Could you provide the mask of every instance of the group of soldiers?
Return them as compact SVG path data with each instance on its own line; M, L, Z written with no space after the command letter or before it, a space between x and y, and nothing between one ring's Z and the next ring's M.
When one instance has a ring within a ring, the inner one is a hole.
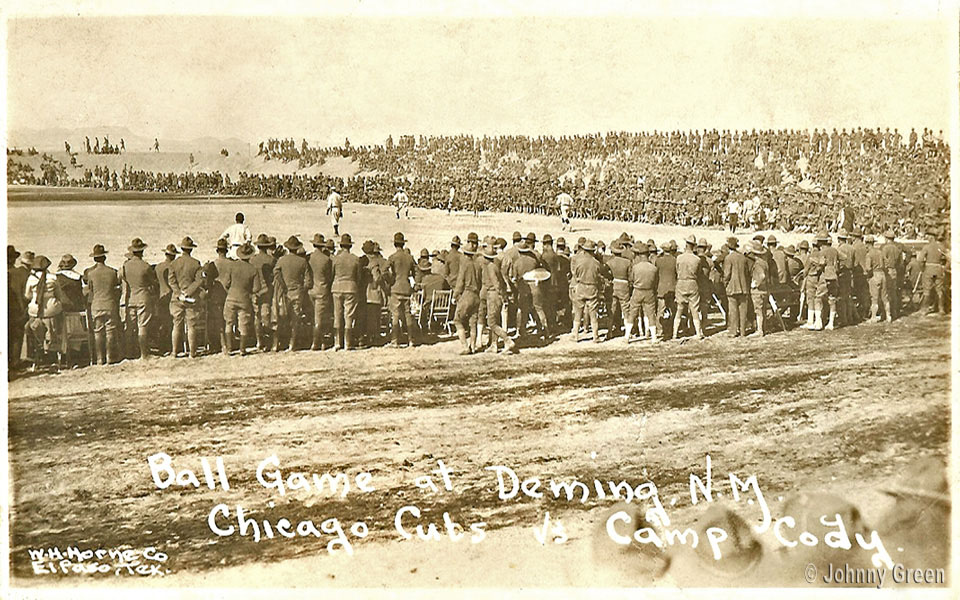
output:
M106 265L109 250L98 244L90 254L95 264L78 275L74 256L64 256L54 274L49 259L8 247L11 357L20 357L22 340L28 340L28 357L53 348L63 326L58 316L65 311L87 312L93 361L100 364L161 354L196 356L202 344L207 352L311 350L348 350L384 344L386 328L394 346L419 344L432 334L424 320L438 292L451 292L451 315L463 355L482 351L516 353L519 346L547 344L565 332L579 342L582 328L596 344L619 336L627 343L635 339L704 338L714 309L720 312L731 336L759 335L792 328L831 329L872 319L889 321L903 314L904 304L922 287L921 305L931 312L946 312L948 253L936 234L915 254L886 231L879 239L854 226L833 238L824 230L811 241L783 247L773 235L745 240L731 237L716 251L706 240L688 236L681 243L636 240L625 232L608 245L581 237L569 246L565 238L515 232L511 240L472 233L451 239L449 250L423 250L415 258L403 233L396 233L389 257L374 240L364 240L357 255L350 234L328 239L318 232L306 245L294 235L282 243L263 232L253 240L239 213L236 222L216 243L217 257L204 265L192 255L197 246L190 237L164 247L164 260L152 266L143 259L147 244L135 237L119 270ZM380 318L389 309L389 327ZM244 235L229 236L234 227Z

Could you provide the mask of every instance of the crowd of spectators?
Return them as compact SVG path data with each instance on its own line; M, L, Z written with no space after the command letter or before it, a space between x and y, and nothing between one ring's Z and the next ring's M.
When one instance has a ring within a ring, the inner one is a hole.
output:
M221 173L147 173L126 168L116 173L100 167L85 172L82 179L52 184L93 187L311 200L323 199L333 185L348 202L390 204L401 185L412 206L473 211L491 210L549 215L556 211L555 197L563 191L573 196L572 217L691 226L722 227L728 220L730 204L739 205L739 219L746 227L800 231L837 230L843 211L871 230L894 229L899 235L911 237L949 224L949 149L942 135L925 128L922 133L859 128L851 130L686 131L549 136L405 136L373 146L311 147L306 140L272 139L260 143L258 155L265 160L297 161L300 168L321 164L330 156L350 157L359 168L356 174L345 181L320 174L271 175L240 173L236 181Z

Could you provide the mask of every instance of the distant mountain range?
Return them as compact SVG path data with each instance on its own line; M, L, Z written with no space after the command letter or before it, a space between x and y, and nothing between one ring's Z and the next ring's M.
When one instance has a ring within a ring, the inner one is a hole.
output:
M153 149L154 138L136 134L126 127L102 126L98 127L69 129L65 128L43 129L15 128L8 131L8 147L24 149L34 147L39 151L64 151L64 141L70 142L72 151L83 153L84 149L85 135L90 138L91 148L95 142L95 138L99 138L102 145L106 136L112 145L119 145L122 138L126 149L131 152L145 152ZM225 147L232 155L246 156L250 152L256 155L256 145L236 138L221 139L210 137L202 137L187 141L159 138L160 151L173 152L217 153Z

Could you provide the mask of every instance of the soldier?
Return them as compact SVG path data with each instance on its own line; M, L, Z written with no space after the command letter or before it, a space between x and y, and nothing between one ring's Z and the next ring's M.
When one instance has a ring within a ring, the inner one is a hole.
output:
M579 329L582 315L588 318L593 337L593 344L601 341L599 337L598 304L602 283L601 266L595 255L596 245L592 240L586 240L582 243L580 251L571 259L572 282L575 282L573 303L574 307L574 320L572 334L573 342L579 342Z
M400 213L403 212L405 217L409 219L409 198L404 189L403 186L398 186L397 190L392 200L396 207L396 216L399 221L400 217Z
M12 370L19 366L26 324L28 320L28 304L25 294L27 281L29 277L29 269L25 266L16 266L16 259L22 255L12 245L8 245L7 255L8 287L8 368Z
M275 240L264 233L260 233L257 238L255 244L258 251L249 261L259 272L264 291L257 296L254 308L254 329L258 348L264 353L272 348L273 335L273 321L271 311L273 300L272 294L274 285L273 278L273 272L275 261L272 251L276 244Z
M233 332L226 333L224 317L227 292L222 282L233 261L227 257L228 252L234 252L225 238L217 239L215 250L218 257L204 265L202 270L206 292L206 326L207 348L209 354L221 352L229 355Z
M786 269L786 253L774 235L770 234L767 239L768 281L770 294L781 312L788 302L786 295L789 288Z
M824 267L824 263L819 244L815 241L813 247L806 256L806 264L803 282L805 299L807 307L807 321L802 327L808 329L820 330L823 328L821 302L818 296L818 289ZM805 246L803 241L801 245L801 250Z
M376 247L373 241L368 240L363 243L361 248L363 255L360 260L361 268L361 292L358 297L363 301L362 336L365 345L371 347L378 344L380 335L380 316L385 299L382 288L387 266L374 251Z
M133 347L138 345L139 357L145 360L150 358L150 330L154 316L154 298L160 288L156 273L143 259L143 254L147 245L139 238L135 238L128 249L133 256L121 266L119 277L123 287L126 310L126 324L128 351L126 355L130 357L137 355L137 350Z
M675 294L677 310L676 320L679 335L680 320L687 314L692 318L697 338L704 339L700 317L700 302L699 279L701 268L701 262L700 257L696 255L695 250L697 242L696 237L692 234L685 239L685 251L675 261L675 274L676 280Z
M618 239L611 243L611 256L606 262L612 274L612 288L610 308L610 322L606 338L610 339L618 335L625 324L625 318L631 294L631 289L629 281L629 276L631 268L631 261L623 256L625 247L622 240Z
M645 243L639 242L635 249L637 256L628 273L628 286L632 291L629 301L627 318L625 322L624 344L628 344L633 328L633 323L637 323L642 327L646 322L646 331L639 331L641 338L648 338L655 342L659 342L659 319L656 312L657 304L657 294L659 271L649 260L649 248Z
M168 280L169 271L179 252L175 244L168 244L164 250L164 260L156 265L154 270L158 281L158 301L156 315L158 345L162 356L172 352L171 346L172 324L170 309L170 304L172 292Z
M289 334L288 352L296 350L304 319L302 300L313 279L307 259L298 253L304 246L296 236L291 236L283 245L289 252L278 260L273 272L275 288L281 290L287 305L287 323ZM278 330L274 340L273 350L278 352L281 335L281 325Z
M519 245L519 252L513 261L509 270L509 280L517 293L518 315L517 327L520 337L526 338L527 332L527 324L532 314L536 324L539 336L544 339L552 333L547 328L547 322L542 293L538 283L532 283L524 279L524 275L536 269L542 268L542 264L535 250L536 236L531 231Z
M697 274L698 287L700 299L699 306L699 314L703 332L705 332L709 323L710 306L714 295L711 274L716 271L713 266L713 257L711 253L712 246L707 242L705 238L699 238L695 251L700 261L700 267Z
M567 245L563 236L556 239L557 259L557 271L551 271L551 278L555 290L558 316L557 321L561 331L569 331L572 326L572 311L570 291L571 268Z
M313 332L311 349L316 351L333 347L327 345L332 332L333 299L331 289L333 279L332 274L332 261L327 243L333 240L327 240L317 232L311 242L315 249L310 255L308 261L312 280L309 291L313 306Z
M880 248L887 277L886 283L891 312L888 315L888 321L892 320L895 316L899 316L899 300L900 296L899 281L900 278L902 255L900 248L895 242L895 235L892 229L887 229L883 234L886 241Z
M506 284L499 266L496 262L497 255L496 244L492 244L484 250L483 257L481 288L485 290L487 311L487 322L490 332L490 343L486 351L495 354L498 350L498 340L502 340L504 344L504 351L508 353L516 353L515 345L506 332L500 325L500 317L502 309L503 298L506 293Z
M849 242L849 234L844 230L840 230L837 235L840 242L837 248L838 258L838 308L840 319L844 325L851 325L855 323L853 300L853 273L856 260L854 248Z
M448 284L451 288L455 285L460 266L460 262L463 256L460 251L461 243L459 236L454 236L451 241L451 247L446 256L443 260L445 268L445 274Z
M831 331L835 326L839 288L838 282L839 260L839 252L830 245L832 241L829 234L824 229L817 237L821 260L822 270L817 290L817 297L819 301L819 309L821 313L829 307L829 314L828 323L824 328Z
M429 258L425 259L422 258L418 260L417 266L421 273L421 277L417 288L422 292L423 301L420 310L418 326L421 330L429 329L429 318L435 292L440 291L449 290L450 288L444 276L436 271L430 263Z
M945 284L944 286L945 270L941 261L945 254L935 233L930 232L928 236L928 242L922 249L918 256L923 269L921 279L923 291L921 305L930 314L937 312L941 315L945 314L946 309Z
M192 359L197 355L197 326L199 322L199 308L197 304L202 284L201 263L190 254L197 247L189 236L183 239L180 245L182 255L173 261L168 272L168 282L172 291L170 309L173 321L172 343L173 355L177 357L183 338L183 330L186 325L188 353Z
M506 311L502 323L502 327L509 331L511 321L515 321L517 317L518 303L517 292L512 283L512 267L513 263L519 255L520 251L520 246L523 238L519 231L515 231L512 235L512 246L503 252L500 258L501 273L507 285L507 295L504 300L504 304ZM519 323L516 324L519 329Z
M801 261L797 256L797 252L793 245L788 245L784 251L786 258L785 267L786 265L787 289L785 303L789 310L790 319L795 323L800 319L800 305L799 301L800 293L799 289L803 275L803 271L804 267Z
M886 271L884 267L884 259L880 249L876 248L874 236L869 235L864 239L868 250L864 262L865 275L868 279L871 301L868 318L872 319L875 317L878 322L882 319L878 311L882 305L888 321L892 321L887 286Z
M852 293L855 299L854 310L854 318L859 321L868 318L867 313L869 309L870 301L869 287L864 268L864 261L868 250L863 239L863 233L861 227L854 227L852 234L854 241L852 245L853 252Z
M550 273L550 278L540 283L542 293L544 300L544 305L547 321L547 326L551 331L555 331L558 325L557 317L558 311L558 283L561 279L560 268L560 258L554 249L552 235L544 234L542 241L541 261L543 265Z
M334 351L353 350L353 331L358 303L358 297L360 281L360 258L351 253L352 239L349 234L342 234L340 242L340 250L334 257L332 263L332 270L333 282L331 288L333 298L334 316Z
M730 252L723 260L723 278L728 302L727 323L729 332L732 337L746 337L748 307L747 297L751 292L751 274L748 261L744 255L739 252L739 240L731 236L726 242Z
M83 278L88 287L94 336L93 363L102 365L115 362L116 335L119 319L120 282L117 271L105 264L107 252L103 245L96 244L90 255L96 264L84 271Z
M250 338L254 331L254 320L253 315L255 303L258 296L265 292L266 288L262 281L261 270L249 262L256 252L250 243L246 243L236 250L238 260L221 272L221 280L227 294L223 314L225 333L223 351L228 356L232 350L232 332L235 327L239 329L240 337L240 354L246 356Z
M756 329L751 335L765 336L766 332L765 327L765 319L769 305L770 286L769 263L767 259L767 252L760 242L754 240L750 247L749 251L755 258L751 273L751 291L756 321Z
M395 252L389 257L387 266L389 274L390 290L390 302L392 341L394 347L400 348L400 338L401 322L406 325L409 347L417 345L415 323L409 302L413 292L412 280L417 266L412 256L404 247L406 241L403 234L399 232L394 235ZM467 260L460 256L458 262L458 269L463 268Z
M476 263L473 259L478 249L478 237L476 233L470 233L463 251L464 255L453 291L453 297L456 303L454 321L457 327L458 337L462 346L460 355L468 355L477 351L477 324L482 274L481 265Z
M658 314L660 314L662 338L668 339L674 335L674 319L676 312L676 301L675 296L677 279L675 251L677 247L675 241L671 240L664 245L664 253L653 262L658 269Z

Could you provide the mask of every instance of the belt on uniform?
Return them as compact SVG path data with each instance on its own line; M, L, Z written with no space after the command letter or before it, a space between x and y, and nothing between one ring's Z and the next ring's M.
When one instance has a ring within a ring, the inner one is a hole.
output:
M629 281L624 279L614 278L613 281L615 283L629 283Z

